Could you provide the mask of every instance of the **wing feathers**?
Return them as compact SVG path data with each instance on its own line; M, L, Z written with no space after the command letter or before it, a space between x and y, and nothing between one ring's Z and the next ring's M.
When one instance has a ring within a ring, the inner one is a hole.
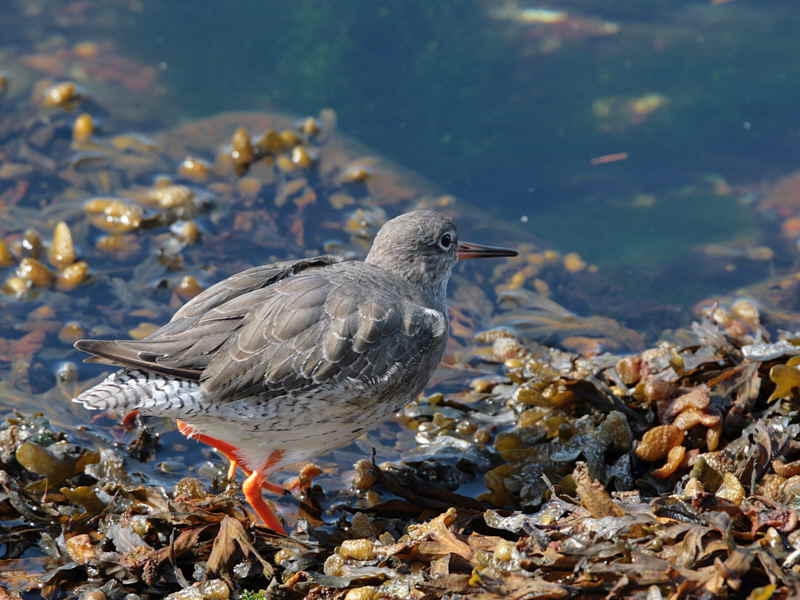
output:
M75 348L101 358L107 364L118 366L142 368L180 378L195 380L199 380L202 371L159 364L151 359L151 355L137 352L127 346L125 342L83 339L79 339L74 344Z
M332 256L321 256L297 261L285 261L252 268L234 275L212 286L188 302L176 312L168 323L143 340L112 341L83 339L75 342L75 348L98 357L100 362L117 366L140 368L173 376L197 380L218 350L235 334L245 316L266 297L273 295L266 289L274 284L302 272L343 262L343 258Z
M213 286L180 309L168 324L141 341L118 341L78 340L76 347L117 365L141 368L181 378L197 380L215 401L222 402L256 394L264 401L322 387L358 397L371 386L397 386L394 396L401 392L413 393L437 364L446 343L447 320L443 314L413 300L415 292L381 275L370 278L366 264L354 269L347 264L329 268L310 268L333 264L322 259L309 259L301 269L296 262L251 269Z

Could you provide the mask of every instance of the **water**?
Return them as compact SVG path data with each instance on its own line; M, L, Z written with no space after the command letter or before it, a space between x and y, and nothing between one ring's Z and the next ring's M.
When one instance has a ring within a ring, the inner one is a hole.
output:
M199 116L233 108L257 109L270 104L298 114L333 105L339 113L341 128L399 163L425 175L445 189L509 220L527 216L527 230L563 250L577 250L589 261L619 272L646 272L687 261L688 252L700 243L725 241L751 234L752 210L730 198L715 198L703 183L711 175L733 184L749 184L793 169L796 140L796 33L800 18L790 0L757 3L738 0L713 5L709 0L646 3L554 2L541 6L568 14L564 23L523 22L523 10L538 3L440 2L236 2L222 11L211 3L150 3L130 21L126 39L130 51L153 63L163 63L174 117ZM689 283L691 293L642 284L631 286L642 295L655 294L665 301L682 301L718 290ZM626 105L650 94L660 98L664 105L636 115ZM592 166L592 157L627 152L626 161ZM653 208L635 208L635 197L644 194L655 198ZM618 33L604 33L603 24L618 25ZM507 19L490 18L506 5ZM686 264L685 280L699 276ZM612 114L599 116L604 101Z
M159 92L149 99L148 116L167 124L232 110L272 107L294 114L315 113L322 105L336 108L341 129L382 154L491 213L513 221L523 218L530 234L563 251L578 251L590 262L605 268L636 296L681 303L724 290L696 284L702 273L691 269L690 251L699 244L757 236L752 209L737 202L739 196L715 197L705 183L710 176L746 186L792 170L796 131L796 34L799 18L790 0L763 3L709 0L612 4L592 0L558 1L547 4L486 0L427 2L284 2L247 0L220 7L214 3L157 3L123 2L101 8L60 1L32 3L25 27L37 28L37 9L93 17L122 44L122 51L158 69ZM653 272L685 265L684 282L649 281ZM87 23L41 34L65 35L77 41L93 27ZM627 160L592 166L593 157L625 152ZM18 28L7 28L3 39L19 39ZM653 107L631 108L648 97L655 99ZM637 197L652 197L653 206L639 207Z

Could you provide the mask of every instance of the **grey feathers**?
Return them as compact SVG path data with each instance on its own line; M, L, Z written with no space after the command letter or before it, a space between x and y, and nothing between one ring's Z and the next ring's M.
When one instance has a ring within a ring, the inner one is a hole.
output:
M201 396L198 384L192 381L167 377L151 372L139 370L120 370L108 376L104 381L81 394L76 401L93 410L110 410L123 413L138 409L147 414L157 414L167 416L187 416L198 411Z
M352 393L362 395L366 386L377 384L376 397L420 390L440 359L445 345L446 320L443 307L430 308L425 292L375 266L325 256L303 261L280 263L251 269L219 283L194 298L176 313L170 322L141 341L113 341L79 340L76 347L101 357L107 362L200 383L204 396L219 404L252 396L266 401L305 393L318 386L335 389L340 396L352 387Z
M261 468L276 449L289 463L347 443L364 430L386 418L421 391L441 359L447 341L448 325L445 301L448 279L458 258L513 256L515 251L459 242L454 223L437 212L421 210L407 213L387 222L379 231L364 263L331 256L280 262L250 269L221 281L185 304L165 325L143 340L108 341L79 340L75 347L95 355L101 362L124 367L75 399L90 408L120 411L138 409L144 413L186 419L192 430L236 446L238 458L252 469Z

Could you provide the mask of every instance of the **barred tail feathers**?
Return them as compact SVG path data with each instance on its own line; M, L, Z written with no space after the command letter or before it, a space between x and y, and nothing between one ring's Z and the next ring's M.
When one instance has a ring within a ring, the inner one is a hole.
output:
M72 400L91 410L113 411L122 413L137 410L148 415L174 417L190 415L200 404L201 394L199 384L194 381L174 378L142 370L134 369L116 371L100 383L82 393Z

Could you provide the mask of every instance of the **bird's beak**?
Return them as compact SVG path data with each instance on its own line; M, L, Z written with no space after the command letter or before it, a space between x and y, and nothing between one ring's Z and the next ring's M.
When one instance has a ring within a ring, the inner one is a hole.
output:
M457 250L457 258L462 259L504 257L513 257L519 255L516 250L499 247L478 244L466 242L459 242Z

